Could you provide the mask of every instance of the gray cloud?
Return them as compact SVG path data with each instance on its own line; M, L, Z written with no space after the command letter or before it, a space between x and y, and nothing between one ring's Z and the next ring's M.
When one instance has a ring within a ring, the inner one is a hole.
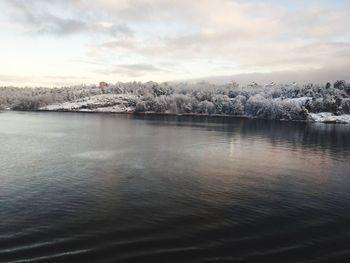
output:
M49 34L67 35L85 31L88 30L88 25L83 21L73 19L63 18L49 14L43 14L34 16L32 17L34 18L29 20L35 28L35 31L40 34L44 33Z
M137 44L134 40L128 39L116 39L118 40L114 40L106 42L101 44L98 48L118 49L120 48L127 49L131 50L137 48Z
M240 74L221 76L217 76L205 77L192 80L197 81L203 80L208 81L215 83L230 83L232 80L242 85L250 84L252 81L256 82L260 84L268 84L272 82L279 83L289 83L296 82L300 84L334 82L338 80L344 80L350 83L350 62L337 66L330 66L318 69L313 69L298 71L285 70L283 71L277 71L266 73L250 73Z
M161 69L151 64L126 64L124 65L118 65L118 68L126 69L130 70L143 71L160 71Z
M160 67L156 66L152 64L144 63L137 63L135 64L122 64L111 66L105 65L98 68L100 69L96 70L96 74L97 73L105 75L113 75L117 74L122 76L133 77L140 77L150 73L164 72L166 70Z
M121 35L132 36L134 33L132 29L127 25L125 24L115 24L111 26L110 31L113 35L117 36L121 34Z
M190 19L194 18L193 13L193 5L190 1L182 0L172 1L174 0L132 0L110 1L100 1L88 0L86 1L76 1L74 5L83 10L88 11L92 9L100 11L104 13L108 13L109 15L125 21L139 22L154 21L163 21L167 20L168 23L171 23L173 19Z
M100 23L88 15L89 14L78 15L74 13L74 5L71 4L78 1L59 1L55 0L50 2L41 0L23 1L25 0L7 0L7 2L14 12L14 16L18 19L15 20L20 23L23 27L28 28L32 32L39 34L68 35L79 33L101 33L110 34L114 36L121 35L131 36L133 34L133 30L129 26L124 23ZM61 15L63 9L66 15Z

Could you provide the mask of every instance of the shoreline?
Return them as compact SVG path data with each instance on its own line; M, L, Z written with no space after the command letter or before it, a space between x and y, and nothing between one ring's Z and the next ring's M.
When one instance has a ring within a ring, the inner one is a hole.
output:
M124 115L147 116L158 116L189 117L202 117L219 118L236 119L259 120L271 121L290 122L314 123L335 124L350 124L350 123L345 121L331 120L323 120L318 121L313 119L299 120L277 119L270 119L253 117L249 116L239 115L215 114L208 114L186 113L179 114L175 113L163 112L164 113L156 112L121 112L123 111L118 112L108 111L86 110L49 110L45 109L31 110L9 110L7 109L2 112L46 112L69 113L77 113L100 114L120 114ZM318 113L321 114L323 113Z

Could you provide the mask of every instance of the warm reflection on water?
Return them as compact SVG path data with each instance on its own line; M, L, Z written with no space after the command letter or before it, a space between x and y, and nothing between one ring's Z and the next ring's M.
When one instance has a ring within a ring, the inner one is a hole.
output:
M232 262L236 261L259 262L346 262L350 255L350 176L350 125L280 122L209 117L142 116L103 114L45 113L12 113L0 113L0 262Z

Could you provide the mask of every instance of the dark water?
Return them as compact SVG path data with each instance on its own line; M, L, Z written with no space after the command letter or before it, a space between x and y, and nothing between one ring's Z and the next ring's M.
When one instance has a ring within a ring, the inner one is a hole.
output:
M106 114L44 113L0 113L0 262L231 262L350 262L350 125L277 122L237 119L152 116L148 117Z

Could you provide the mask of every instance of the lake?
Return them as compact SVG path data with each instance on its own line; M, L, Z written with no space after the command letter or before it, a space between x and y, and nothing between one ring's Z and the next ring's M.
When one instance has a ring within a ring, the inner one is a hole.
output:
M201 262L350 262L350 125L254 120L234 118L175 116L145 116L110 114L27 112L2 112L0 116L0 262Z

